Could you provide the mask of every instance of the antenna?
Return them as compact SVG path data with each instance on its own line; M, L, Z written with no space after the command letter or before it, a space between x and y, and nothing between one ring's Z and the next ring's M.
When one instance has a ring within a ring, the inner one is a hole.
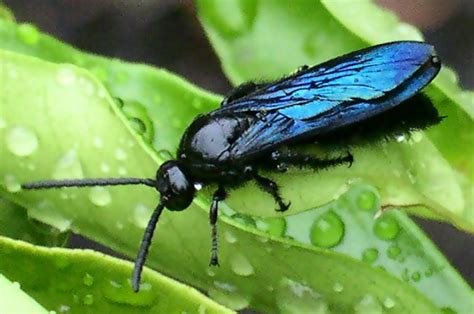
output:
M21 184L22 189L28 190L49 189L68 187L81 187L104 186L131 185L144 185L156 188L156 180L143 178L100 178L96 179L78 179L56 180L47 180ZM165 206L166 197L161 197L159 202L152 215L145 230L144 234L135 262L134 269L132 275L132 287L134 292L138 292L140 283L141 276L157 222Z
M157 222L164 208L164 202L167 200L161 197L159 203L155 209L151 217L145 230L144 234L135 262L134 269L132 275L132 288L134 292L138 292L140 283L141 276L151 243Z
M30 190L43 189L57 188L68 187L78 187L101 186L106 186L129 185L144 185L156 188L156 181L152 179L140 178L101 178L99 179L78 179L56 180L47 180L23 184L21 185L22 189Z

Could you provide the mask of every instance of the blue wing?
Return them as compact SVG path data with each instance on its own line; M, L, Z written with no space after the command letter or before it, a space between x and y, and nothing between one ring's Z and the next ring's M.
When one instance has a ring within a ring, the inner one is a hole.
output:
M425 43L406 41L379 45L351 53L326 62L265 86L216 110L211 114L240 113L256 114L260 118L232 144L231 153L237 158L243 158L298 139L314 136L370 117L394 107L417 93L431 81L440 70L440 60L435 56L433 47Z

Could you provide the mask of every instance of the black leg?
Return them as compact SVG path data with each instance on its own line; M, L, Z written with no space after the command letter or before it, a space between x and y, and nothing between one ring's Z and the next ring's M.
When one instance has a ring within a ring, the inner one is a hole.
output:
M277 151L271 154L272 161L275 168L280 171L285 171L288 166L295 166L301 168L310 168L314 170L318 170L327 168L343 164L349 164L349 168L352 164L354 159L351 153L349 152L344 156L338 158L326 159L320 159L311 155L295 152L281 152Z
M279 207L280 208L276 210L282 212L287 210L292 202L285 204L282 198L279 193L279 189L277 184L273 181L269 179L256 174L254 177L259 187L264 191L268 193L272 196Z
M242 84L236 87L229 92L221 103L221 107L224 107L231 102L243 97L249 94L266 85L268 85L264 83L258 84L250 81L248 82L242 83Z
M218 240L217 229L218 207L218 203L226 198L227 194L223 187L224 186L219 185L219 186L215 193L214 193L210 211L209 216L211 228L212 244L211 248L211 252L210 265L214 266L219 265L218 260Z

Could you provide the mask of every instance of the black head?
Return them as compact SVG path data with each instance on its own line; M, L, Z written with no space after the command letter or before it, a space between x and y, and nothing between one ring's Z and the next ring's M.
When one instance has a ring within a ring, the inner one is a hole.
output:
M183 168L178 161L170 160L161 165L156 174L156 188L160 193L165 207L170 210L175 211L180 211L186 209L191 203L194 197L196 191L193 182L187 177Z

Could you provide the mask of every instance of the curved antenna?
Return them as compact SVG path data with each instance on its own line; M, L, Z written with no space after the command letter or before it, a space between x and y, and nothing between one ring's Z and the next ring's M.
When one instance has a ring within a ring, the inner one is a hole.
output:
M30 183L26 183L21 185L22 189L30 190L43 189L55 188L70 187L78 187L101 186L106 186L129 185L144 185L152 187L156 187L156 181L152 179L138 178L100 178L98 179L79 179L57 180L47 180L34 182Z
M152 214L152 215L145 230L144 234L135 262L134 269L132 275L132 288L134 292L138 292L139 290L141 276L151 243L157 222L165 206L163 196L159 203Z

